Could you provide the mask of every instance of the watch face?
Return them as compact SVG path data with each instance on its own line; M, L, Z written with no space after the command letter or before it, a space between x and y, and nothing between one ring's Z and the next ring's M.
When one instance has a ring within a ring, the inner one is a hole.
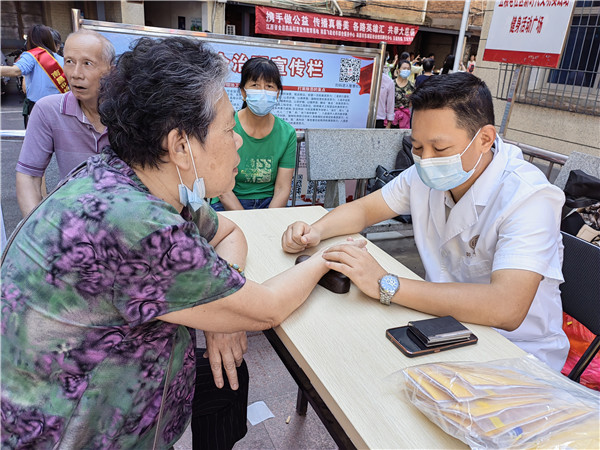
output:
M381 280L381 281L380 285L382 289L388 292L395 293L399 286L399 283L398 278L392 275L385 275Z

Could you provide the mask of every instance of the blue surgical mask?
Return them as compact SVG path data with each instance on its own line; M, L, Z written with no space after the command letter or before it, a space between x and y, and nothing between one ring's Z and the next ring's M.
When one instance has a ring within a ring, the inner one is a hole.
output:
M400 77L405 78L405 79L409 77L411 73L411 70L409 69L404 69L406 70L401 70L399 73Z
M246 98L245 100L250 110L257 116L264 116L270 113L276 105L278 100L278 91L249 89L245 91L246 93Z
M446 191L454 188L466 182L473 174L481 159L482 154L473 168L467 172L463 169L461 157L469 148L479 133L481 129L479 129L476 134L462 153L446 157L436 157L423 159L413 153L414 162L418 173L424 184L433 189L442 191Z
M188 207L193 213L199 210L205 201L204 199L206 194L204 181L203 178L199 178L197 172L193 154L188 137L186 134L186 141L189 149L196 178L193 184L193 188L191 191L183 182L178 166L176 168L181 182L178 186L179 190L179 200L181 204Z

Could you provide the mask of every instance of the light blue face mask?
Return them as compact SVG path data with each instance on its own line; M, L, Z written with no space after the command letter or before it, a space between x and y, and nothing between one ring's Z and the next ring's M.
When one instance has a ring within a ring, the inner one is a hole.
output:
M278 101L278 91L249 89L245 91L246 93L246 98L245 100L250 110L257 116L264 116L270 113L276 105Z
M193 184L193 190L190 190L183 182L178 166L176 168L181 182L178 186L179 190L179 200L182 205L186 206L194 212L198 211L203 205L206 192L203 178L199 178L197 172L192 150L189 141L187 134L186 136L186 141L189 149L196 178Z
M401 70L399 73L400 77L405 78L405 79L409 77L411 73L411 70L409 69L404 69L406 70Z
M419 175L424 184L433 189L442 191L446 191L454 188L466 182L473 174L481 159L482 153L473 168L467 172L463 169L461 157L469 148L481 130L481 127L462 153L446 157L436 157L423 159L413 153L414 162Z

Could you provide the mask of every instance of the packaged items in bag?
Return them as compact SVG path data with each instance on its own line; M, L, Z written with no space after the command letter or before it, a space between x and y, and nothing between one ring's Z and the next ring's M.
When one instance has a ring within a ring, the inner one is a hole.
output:
M600 448L600 395L556 373L530 355L522 358L481 363L437 363L414 366L403 370L403 390L413 404L433 422L446 432L474 448L544 448L549 447L591 448Z

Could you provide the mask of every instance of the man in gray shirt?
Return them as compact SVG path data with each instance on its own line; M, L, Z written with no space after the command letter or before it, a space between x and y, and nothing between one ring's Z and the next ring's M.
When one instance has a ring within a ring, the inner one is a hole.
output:
M50 95L37 102L31 116L25 138L16 168L16 181L17 201L24 217L42 200L42 178L54 152L56 156L60 177L64 178L70 171L88 158L100 152L103 147L109 144L106 127L102 124L97 110L100 80L110 69L115 60L115 51L110 41L98 33L86 29L68 36L64 49L64 71L71 90L65 94Z

